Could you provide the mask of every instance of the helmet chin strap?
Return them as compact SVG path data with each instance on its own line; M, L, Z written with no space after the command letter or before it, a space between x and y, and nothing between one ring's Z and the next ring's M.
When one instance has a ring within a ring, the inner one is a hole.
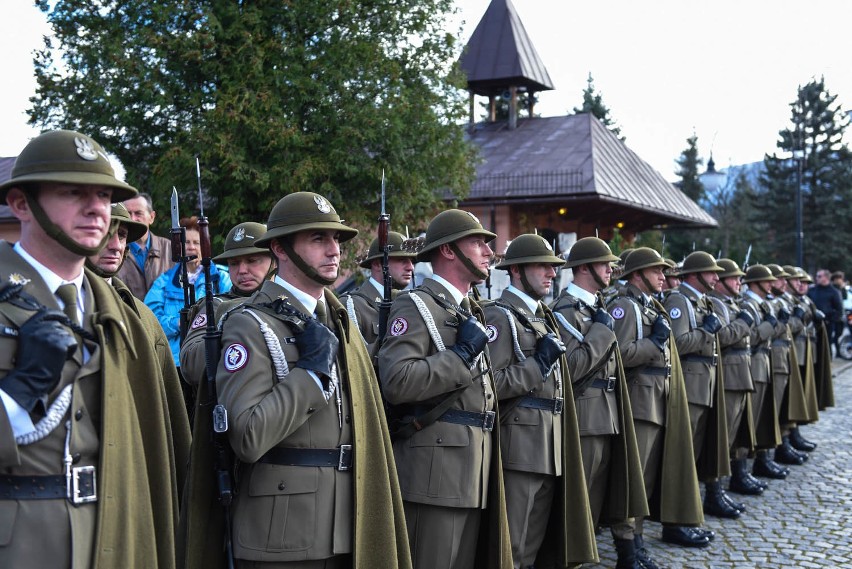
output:
M698 273L697 275L697 279L705 289L704 293L712 291L714 289L709 284L704 278L702 273Z
M91 256L101 251L110 238L111 234L115 230L112 223L108 232L104 236L99 244L95 247L86 247L78 243L60 229L49 217L38 202L37 197L30 192L25 192L25 197L29 207L38 223L48 236L55 240L63 247L74 254L86 257Z
M330 286L337 280L324 277L317 272L316 269L310 266L299 256L294 251L288 239L285 237L278 240L282 248L288 256L304 274L314 281L325 286Z
M484 279L488 278L488 272L482 270L474 265L470 259L465 255L464 255L455 242L451 242L449 245L451 249L461 260L463 264L472 274L480 279Z
M527 295L536 300L541 300L542 296L537 293L527 278L526 269L528 265L518 265L518 269L519 271L522 288Z
M646 278L644 270L641 270L639 274L641 279L643 283L647 288L647 293L652 295L658 293L647 278Z
M607 286L601 278L594 269L593 265L590 263L586 264L591 274L593 279L601 290L605 289Z
M732 289L731 289L725 281L726 280L722 280L722 285L729 294L732 297L736 297L737 293Z

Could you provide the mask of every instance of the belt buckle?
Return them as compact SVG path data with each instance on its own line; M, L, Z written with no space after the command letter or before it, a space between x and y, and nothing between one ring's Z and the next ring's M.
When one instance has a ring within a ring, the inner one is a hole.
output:
M352 465L352 445L347 444L345 445L341 445L339 451L339 458L337 468L337 470L342 471L347 471L351 469Z
M74 504L80 504L93 502L97 502L97 496L96 487L97 483L96 478L96 466L82 466L72 468L70 478L67 498Z
M615 390L616 381L617 381L616 377L612 376L611 376L606 379L607 383L606 392L611 392Z
M484 414L484 420L482 426L482 431L492 431L494 427L495 418L496 414L494 411L486 411Z
M560 397L556 397L553 401L553 405L552 414L559 415L563 413L564 400Z

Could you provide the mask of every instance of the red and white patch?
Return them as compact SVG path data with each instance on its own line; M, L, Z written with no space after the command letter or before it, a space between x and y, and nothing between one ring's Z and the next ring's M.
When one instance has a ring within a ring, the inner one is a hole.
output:
M491 343L497 340L499 333L498 329L490 324L486 326L486 332L488 339L488 343Z
M207 315L204 313L200 313L193 321L191 325L191 329L197 329L206 326L207 320Z
M406 333L409 327L409 325L406 319L402 317L397 317L392 323L390 327L390 332L392 336L400 336Z
M615 306L611 312L611 316L615 319L617 320L621 319L625 316L625 312L623 308L619 306Z
M224 358L224 367L229 372L234 372L242 368L247 364L249 357L247 349L242 344L236 343L226 347Z

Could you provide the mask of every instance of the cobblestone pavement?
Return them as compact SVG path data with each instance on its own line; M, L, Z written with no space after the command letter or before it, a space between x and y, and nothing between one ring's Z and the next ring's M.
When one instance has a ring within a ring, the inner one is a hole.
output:
M708 516L704 526L716 532L716 538L707 549L685 548L660 542L661 525L657 523L645 523L645 542L650 554L661 568L711 568L715 569L852 567L852 461L852 362L834 359L834 384L836 407L821 412L819 422L801 428L803 436L819 445L803 466L789 466L791 472L786 480L769 481L770 487L762 496L755 497L732 494L735 499L745 503L747 510L738 520L725 520ZM588 569L614 567L617 558L607 529L597 538L601 564L583 566Z

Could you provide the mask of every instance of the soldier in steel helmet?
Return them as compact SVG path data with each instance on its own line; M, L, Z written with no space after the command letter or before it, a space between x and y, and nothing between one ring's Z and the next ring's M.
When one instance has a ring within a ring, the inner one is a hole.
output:
M713 289L724 269L717 264L713 256L703 251L694 251L687 256L680 270L682 284L666 297L664 305L669 313L678 352L684 372L693 438L693 446L699 479L705 483L704 514L733 519L738 518L745 509L743 504L735 502L723 489L719 479L730 474L727 428L724 410L724 383L719 360L719 333L723 324L707 294Z
M44 133L30 141L15 161L11 179L0 185L0 196L21 224L21 240L14 245L0 241L0 323L9 333L0 338L0 439L0 525L6 528L0 549L0 567L177 566L174 522L178 516L178 489L183 485L189 438L185 413L176 389L174 368L166 378L145 326L136 313L106 281L84 268L86 258L97 254L110 240L110 203L133 197L137 190L117 178L104 150L93 138L74 131L61 130Z
M269 249L256 246L256 242L266 234L266 225L255 222L244 222L232 227L226 238L223 253L211 259L214 263L227 265L232 286L229 291L215 295L213 300L215 317L218 323L219 318L229 310L242 304L268 280L273 279L277 269L275 259ZM205 306L206 299L202 298L191 308L188 319L190 327L181 345L179 355L181 375L186 382L192 386L199 386L205 370L205 352L204 337L207 325Z
M742 278L742 282L746 287L742 294L742 308L750 314L754 320L750 337L751 354L750 363L751 375L755 390L752 394L752 421L755 428L755 458L752 470L754 476L773 479L784 479L790 473L788 469L773 460L768 451L780 443L780 436L772 386L771 344L775 336L778 323L773 307L769 303L771 284L775 279L771 271L761 263L749 266Z
M410 568L409 552L404 546L406 535L395 470L375 376L363 343L352 331L344 310L328 287L338 279L341 243L353 238L358 231L344 224L334 208L323 196L309 192L297 192L280 199L270 212L265 235L253 241L256 248L268 247L277 261L277 275L221 320L222 350L215 375L218 397L229 417L228 439L239 464L232 514L233 551L238 567L351 568L355 567ZM195 542L185 547L192 560L205 554ZM207 511L200 507L190 514L190 525Z
M497 404L481 307L467 296L473 285L487 279L492 251L488 244L496 235L484 229L477 218L469 212L453 209L439 213L430 223L416 260L431 263L434 274L413 291L398 295L390 309L388 335L378 353L380 378L393 420L394 447L414 566L419 569L466 569L474 566L474 560L494 569L510 569L512 562L505 507L496 412Z
M665 283L664 281L663 289L659 296L660 300L664 299L666 293L670 290L675 289L680 286L681 282L679 275L679 266L675 261L669 258L665 258L668 268L664 268Z
M719 258L716 263L725 270L717 274L719 279L708 297L723 325L718 334L725 385L725 404L732 473L729 484L729 491L747 495L761 495L767 486L748 471L747 457L754 447L754 432L747 414L754 385L750 371L752 326L756 323L750 312L740 307L741 277L746 276L736 262L727 258Z
M801 330L794 334L793 346L798 363L803 390L805 410L807 416L806 420L797 421L789 427L789 440L794 449L805 452L813 452L818 445L804 438L799 426L817 421L819 413L815 374L816 346L814 331L814 314L810 308L809 299L806 294L807 287L803 286L804 270L790 265L783 265L782 270L790 275L786 278L787 286L784 297L793 308L793 319L799 319L802 325Z
M507 511L515 569L542 566L542 561L536 563L537 555L553 555L562 560L561 565L596 561L597 557L593 526L583 474L576 413L572 396L565 397L565 390L571 388L564 349L553 314L541 300L550 293L556 270L566 262L555 255L550 244L539 235L525 234L512 240L502 261L495 268L509 271L510 284L496 301L485 303L489 347L501 411L501 446ZM544 543L549 521L557 525L551 534L559 537L553 543ZM558 510L551 516L551 505Z
M804 396L801 377L793 344L793 338L804 329L802 308L796 311L785 295L788 275L778 264L770 263L765 266L770 269L775 280L770 283L770 302L778 320L776 332L771 344L772 356L772 381L774 398L781 436L781 442L776 448L773 459L781 464L794 465L802 465L808 458L808 454L793 447L789 438L789 430L800 420L805 423L808 419L804 401Z
M710 537L697 527L703 520L688 417L688 407L683 376L672 340L668 314L656 299L665 281L664 270L670 266L654 249L641 247L634 250L626 262L622 273L626 283L624 294L613 299L607 306L614 321L615 331L627 380L639 454L642 466L645 489L653 512L659 512L658 518L664 525L664 533L681 532L684 540L698 546L708 545ZM637 517L634 530L638 566L648 569L657 567L645 549L643 517Z
M383 251L380 251L378 237L370 245L367 256L359 266L370 271L370 276L362 285L350 293L340 296L341 303L345 306L349 317L359 331L366 344L369 353L374 354L377 348L375 344L378 338L379 322L379 306L384 296L383 269ZM417 252L402 249L405 237L397 232L389 231L387 243L388 247L388 266L394 292L404 289L410 284L414 274L414 260Z
M606 310L600 292L608 286L612 272L612 263L619 260L605 242L595 237L586 237L577 241L569 252L566 267L572 268L573 280L552 304L567 350L566 354L577 411L584 470L594 523L610 524L618 557L617 568L634 568L636 563L633 518L648 515L648 509L626 384L612 318Z

